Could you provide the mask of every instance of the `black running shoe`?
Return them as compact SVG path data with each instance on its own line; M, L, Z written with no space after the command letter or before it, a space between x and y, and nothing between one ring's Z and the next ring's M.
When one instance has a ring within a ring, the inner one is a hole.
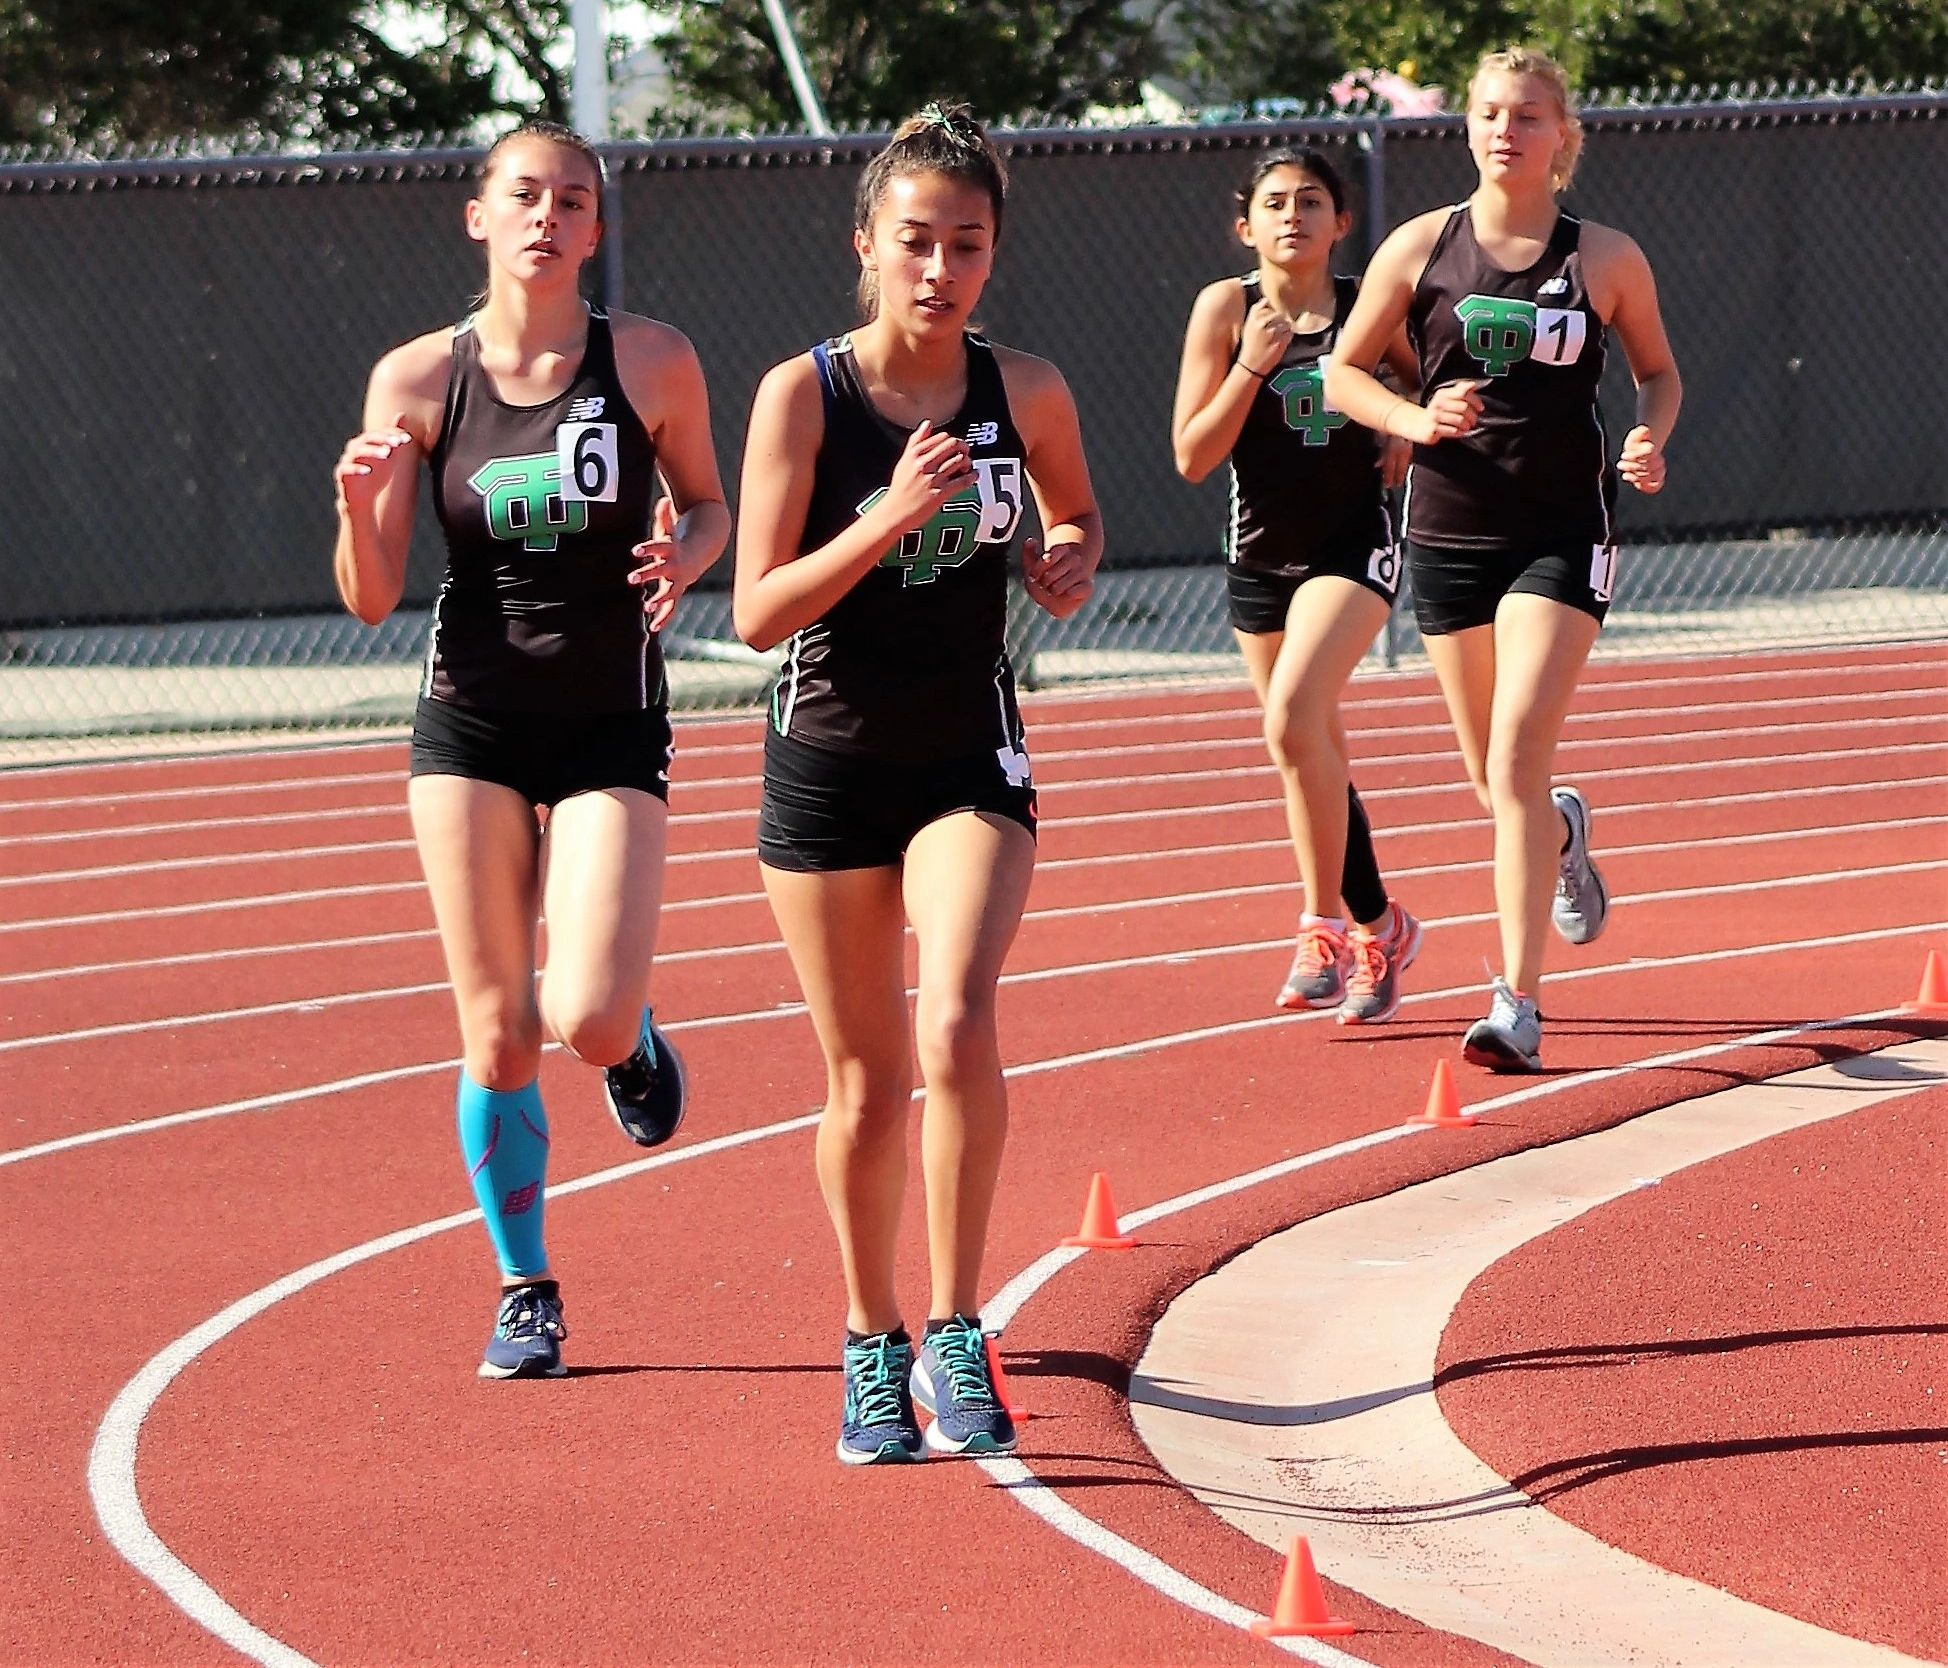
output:
M560 1341L567 1336L558 1284L553 1279L517 1286L504 1292L498 1309L494 1329L478 1371L479 1377L495 1379L565 1376L566 1370L561 1358Z
M686 1094L681 1060L665 1035L653 1023L651 1011L645 1007L637 1048L626 1060L605 1069L605 1095L610 1109L624 1133L637 1144L650 1149L672 1139L684 1117Z

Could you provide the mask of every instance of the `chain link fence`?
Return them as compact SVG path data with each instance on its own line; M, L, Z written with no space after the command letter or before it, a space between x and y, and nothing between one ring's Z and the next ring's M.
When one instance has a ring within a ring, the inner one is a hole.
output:
M376 631L343 616L331 585L331 463L358 420L366 371L387 346L460 316L481 280L480 254L459 227L478 151L0 166L0 279L12 316L0 342L0 430L10 551L0 576L0 738L400 723L409 713L442 557L423 509L401 611ZM1635 235L1651 259L1687 392L1666 491L1652 500L1624 493L1619 587L1599 654L1948 636L1948 341L1927 301L1948 258L1938 183L1948 176L1948 93L1882 96L1685 102L1586 111L1587 152L1568 206ZM1168 421L1182 328L1198 287L1247 263L1232 234L1232 192L1260 147L1314 143L1340 162L1358 213L1341 265L1355 271L1387 226L1467 194L1473 178L1459 119L1370 118L1003 135L1013 177L1006 234L981 321L996 338L1054 359L1074 386L1109 539L1097 598L1069 623L1017 606L1014 635L1023 683L1237 672L1222 602L1223 483L1187 486L1172 469ZM684 140L612 147L611 246L598 282L625 307L671 320L695 340L709 380L723 475L734 491L748 399L762 370L852 320L851 192L880 135L823 140ZM755 702L768 670L729 631L729 558L683 606L669 645L677 701L705 709ZM1630 380L1616 351L1603 396L1613 437L1630 426ZM1404 602L1376 654L1419 652Z

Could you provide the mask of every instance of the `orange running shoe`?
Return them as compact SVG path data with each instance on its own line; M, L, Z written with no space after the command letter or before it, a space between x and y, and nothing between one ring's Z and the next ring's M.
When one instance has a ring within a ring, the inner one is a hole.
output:
M1343 999L1353 958L1347 936L1324 920L1302 925L1291 969L1275 1000L1276 1006L1291 1011L1336 1007Z
M1350 936L1351 968L1347 981L1346 994L1337 1016L1339 1024L1353 1025L1383 1022L1396 1012L1400 1002L1399 979L1417 957L1422 935L1421 924L1397 903L1390 903L1388 923L1381 933L1370 936L1357 932Z

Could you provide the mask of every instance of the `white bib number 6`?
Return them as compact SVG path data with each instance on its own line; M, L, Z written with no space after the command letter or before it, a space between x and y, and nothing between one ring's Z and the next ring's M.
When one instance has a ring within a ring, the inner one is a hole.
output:
M573 501L614 502L617 498L617 425L607 423L562 423L557 430L557 465L562 499Z

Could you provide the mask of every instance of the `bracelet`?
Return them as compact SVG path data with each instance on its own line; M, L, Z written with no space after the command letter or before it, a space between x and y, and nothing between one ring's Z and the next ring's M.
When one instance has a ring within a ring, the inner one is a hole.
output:
M1395 434L1391 426L1391 420L1393 411L1407 407L1411 407L1414 403L1404 398L1397 398L1394 406L1389 408L1383 417L1382 428L1383 435L1388 438L1405 438Z
M1247 374L1262 382L1267 382L1273 371L1261 372L1254 370L1240 358L1233 361L1238 368L1246 369Z

